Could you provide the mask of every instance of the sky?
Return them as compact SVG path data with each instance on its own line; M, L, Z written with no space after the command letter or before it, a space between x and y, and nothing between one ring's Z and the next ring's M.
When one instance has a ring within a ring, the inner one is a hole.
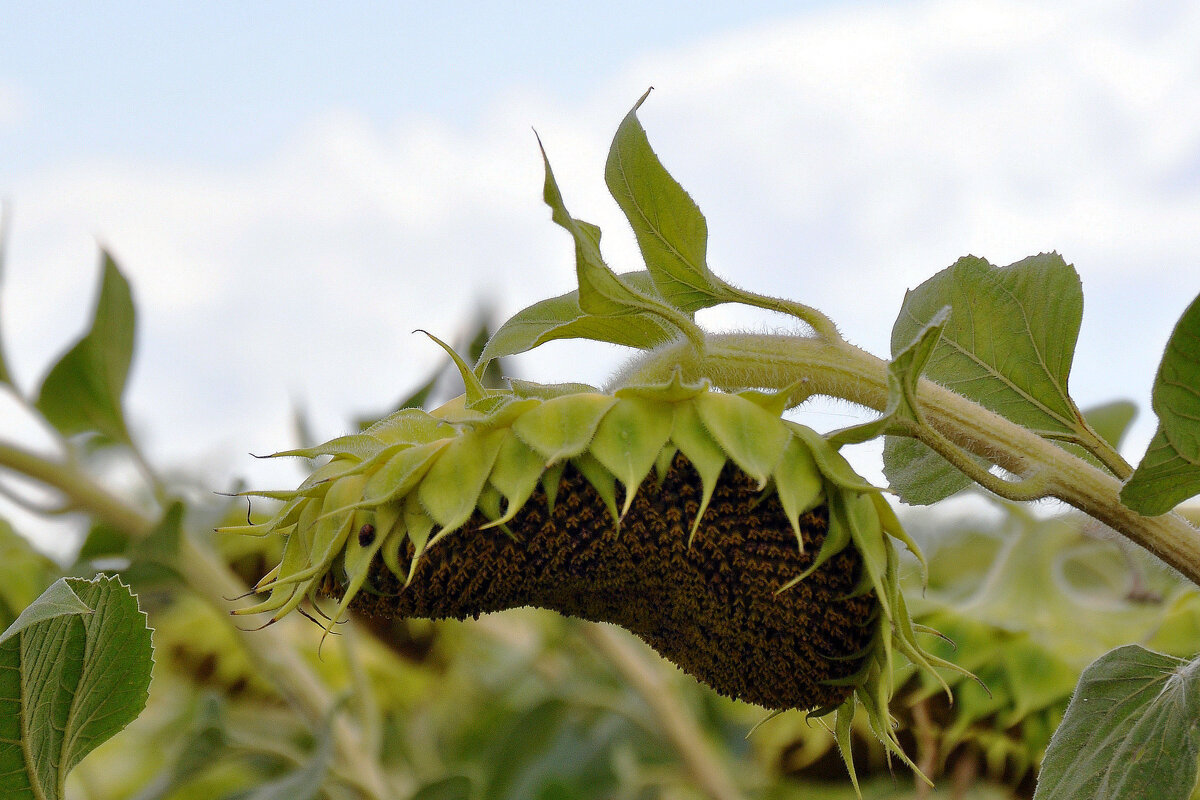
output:
M53 359L80 334L94 299L101 245L111 250L132 282L139 313L138 349L125 400L135 430L154 464L223 489L239 478L284 485L296 481L295 466L267 466L246 456L292 446L291 408L302 404L321 439L344 433L358 414L386 409L437 364L440 354L415 327L453 341L482 307L501 319L543 297L573 289L572 246L541 202L540 134L571 212L603 227L606 258L620 272L640 267L633 236L602 184L605 153L617 124L648 86L656 88L639 113L657 153L707 215L712 269L739 285L811 304L830 314L850 340L882 356L904 292L969 252L1001 266L1042 251L1058 250L1082 277L1086 306L1070 389L1082 407L1125 396L1142 406L1125 454L1136 462L1155 428L1148 398L1159 356L1175 321L1200 288L1200 5L1186 0L1066 2L912 0L908 2L574 3L78 3L12 4L0 29L0 194L12 207L12 227L0 302L0 334L21 388L33 392ZM602 383L629 353L606 345L563 343L517 358L511 368L524 379ZM788 330L789 320L723 307L700 314L712 329ZM38 428L0 400L0 433L38 446ZM829 430L853 422L853 408L829 402L810 415L813 426ZM869 477L879 454L868 447L852 459Z

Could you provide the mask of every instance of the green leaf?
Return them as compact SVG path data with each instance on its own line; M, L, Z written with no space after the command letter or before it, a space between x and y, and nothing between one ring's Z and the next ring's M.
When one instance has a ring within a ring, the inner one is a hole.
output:
M1117 400L1084 410L1083 414L1088 423L1114 451L1118 449L1131 423L1137 414L1137 407L1133 402L1126 400Z
M320 794L333 758L333 720L345 700L336 703L326 716L321 727L314 750L308 761L298 769L277 779L260 785L245 800L315 800Z
M758 482L760 487L764 487L790 439L785 425L778 416L743 398L718 392L708 392L697 396L693 403L705 429L739 467Z
M912 505L927 505L935 503L971 486L972 480L923 443L911 438L889 436L885 438L883 456L883 471L890 487L904 503ZM986 466L982 459L975 460Z
M0 645L18 635L27 628L45 621L68 615L91 614L93 610L79 598L65 579L59 579L49 587L31 604L21 611L16 619L0 636Z
M1143 459L1120 494L1123 503L1142 514L1151 515L1165 513L1179 503L1200 491L1200 297L1196 297L1185 311L1173 330L1158 371L1152 394L1152 405L1159 419L1158 429Z
M676 327L660 317L644 312L615 317L597 316L585 313L579 305L578 290L540 301L517 313L503 324L489 340L476 365L476 375L495 359L528 351L546 342L558 339L583 338L643 349L651 348L675 338L679 333ZM622 274L620 279L640 292L651 295L655 290L649 272L642 271Z
M132 357L134 344L135 314L129 285L110 255L104 252L102 283L91 327L87 334L64 355L44 379L35 405L51 424L66 436L95 431L116 442L130 442L121 402Z
M668 404L636 397L619 397L600 423L589 449L599 462L622 482L625 494L621 517L628 511L639 488L671 434L673 423L673 408Z
M579 306L587 313L605 316L619 316L638 310L642 302L651 299L630 287L604 263L599 247L601 232L597 226L572 217L566 207L543 147L542 152L545 167L544 200L552 211L552 220L571 234L575 244L577 277L579 284Z
M619 127L610 148L605 169L605 180L610 192L631 224L646 264L662 297L677 308L689 313L718 303L717 291L720 281L709 269L706 262L707 226L705 218L693 200L666 170L650 146L647 136L635 113L649 95L648 90L629 112Z
M1197 465L1186 460L1170 442L1160 424L1142 460L1129 480L1121 489L1120 498L1125 505L1143 515L1152 516L1169 512L1178 504L1200 492L1200 470Z
M68 578L54 583L0 639L0 795L9 800L61 799L67 774L88 752L126 726L145 708L153 658L150 631L134 596L117 579L102 576L90 581Z
M1040 434L1057 438L1082 436L1082 418L1067 392L1067 382L1082 315L1082 288L1077 274L1059 255L1053 253L1034 256L1003 268L995 268L982 259L966 256L907 294L892 333L893 353L905 346L947 304L953 311L929 360L926 372L931 379Z
M601 235L600 229L594 225L572 217L566 208L543 148L542 153L545 166L544 200L552 211L552 220L570 233L575 244L579 307L585 313L598 316L619 317L648 312L669 322L680 329L698 346L703 340L703 334L689 317L654 294L641 292L610 269L603 260L599 246Z
M423 333L445 351L457 369L464 384L466 399L468 408L474 408L485 400L491 393L484 387L479 377L474 374L471 369L457 352L448 344L432 334L423 330L416 331Z
M1063 719L1046 752L1034 800L1081 800L1119 798L1123 800L1187 800L1197 783L1197 758L1200 753L1200 662L1189 663L1128 644L1098 658L1083 673Z
M508 432L502 429L491 431L476 431L467 433L452 441L441 451L417 489L421 505L428 515L447 530L454 530L466 522L474 511L480 495L500 448Z
M947 304L952 312L926 365L926 376L1044 437L1093 445L1099 438L1087 425L1068 393L1067 382L1082 315L1082 289L1077 273L1056 253L1044 253L998 269L982 259L968 255L907 293L892 333L892 351L898 355ZM886 441L885 445L885 473L906 502L935 502L966 487L972 482L921 443Z
M1167 439L1180 456L1193 464L1200 465L1200 296L1197 296L1185 311L1172 332L1159 368L1152 394L1152 405Z

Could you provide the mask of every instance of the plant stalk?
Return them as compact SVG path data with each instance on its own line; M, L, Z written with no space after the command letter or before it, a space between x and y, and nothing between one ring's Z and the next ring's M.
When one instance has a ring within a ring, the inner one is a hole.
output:
M940 436L1021 478L1046 480L1044 496L1057 498L1099 520L1164 561L1194 583L1200 586L1200 531L1175 512L1147 518L1120 503L1120 481L1053 443L937 383L921 378L916 392L923 416L932 430L914 428L915 437L938 449ZM623 384L666 380L678 366L687 380L707 378L723 390L753 387L780 389L794 385L792 405L816 393L836 397L882 412L887 404L887 362L846 342L829 342L809 337L763 334L715 334L708 337L705 354L700 358L687 344L673 343L638 358L616 379Z

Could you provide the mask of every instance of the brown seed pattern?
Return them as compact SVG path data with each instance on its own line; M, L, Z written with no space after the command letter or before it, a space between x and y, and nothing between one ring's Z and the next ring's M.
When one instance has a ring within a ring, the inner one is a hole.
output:
M629 629L685 671L725 695L768 707L808 709L838 705L853 689L825 682L855 674L878 626L874 594L847 597L858 584L861 558L850 546L790 590L777 595L775 590L811 564L827 531L827 508L822 505L801 517L805 551L798 551L795 535L776 496L758 493L754 481L730 463L725 468L690 549L687 537L702 496L700 477L680 453L659 487L652 475L645 480L618 531L599 493L570 465L564 472L552 512L540 487L508 526L517 539L498 529L480 530L480 515L423 554L407 589L379 560L372 566L371 588L356 595L351 607L368 614L391 617L464 618L515 607L535 606L594 621L612 622Z

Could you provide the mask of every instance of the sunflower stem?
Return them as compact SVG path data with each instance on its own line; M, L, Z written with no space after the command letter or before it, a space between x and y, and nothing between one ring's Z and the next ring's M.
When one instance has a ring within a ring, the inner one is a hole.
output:
M1099 520L1159 558L1200 586L1200 531L1176 512L1146 518L1119 502L1120 480L1053 443L964 397L922 377L916 393L927 425L913 427L911 434L932 448L945 447L942 438L967 451L982 457L1024 480L1041 474L1045 491L1034 496L1057 498ZM667 380L678 367L687 381L707 378L723 389L761 388L780 389L794 385L793 404L813 394L837 397L880 412L887 406L887 362L843 341L833 342L811 337L741 333L709 335L706 356L699 357L689 348L669 344L634 359L616 379L621 385Z

